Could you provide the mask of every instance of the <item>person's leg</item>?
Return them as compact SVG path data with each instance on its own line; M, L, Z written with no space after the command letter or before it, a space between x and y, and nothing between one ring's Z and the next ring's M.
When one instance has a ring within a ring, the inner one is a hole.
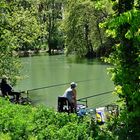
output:
M15 96L17 102L18 100L19 102L19 98L21 94L18 92L11 92L10 94L14 96Z
M76 109L75 108L74 103L71 103L69 104L70 108L70 112L72 113L76 113Z
M19 98L21 94L18 92L14 92L16 96L16 101L19 101Z
M12 96L12 99L10 96L10 101L13 102L14 102L16 98L14 94L12 92L8 92L8 95Z

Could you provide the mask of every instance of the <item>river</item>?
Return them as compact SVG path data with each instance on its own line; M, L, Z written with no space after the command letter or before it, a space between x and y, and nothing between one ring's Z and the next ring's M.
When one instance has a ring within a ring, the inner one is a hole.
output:
M107 69L109 65L102 63L97 60L87 60L85 59L76 61L73 56L65 57L67 56L61 55L50 56L46 55L45 55L40 56L28 57L21 58L21 60L23 67L21 70L21 74L24 75L25 78L17 83L16 90L25 90L25 91L29 90L29 95L32 100L34 105L38 105L42 104L47 106L50 107L56 108L57 106L57 100L58 96L61 96L72 81L77 82L78 86L77 87L77 99L102 93L110 91L112 91L114 88L113 82L110 80L110 76L108 75L107 74ZM88 99L88 106L91 107L97 107L106 105L113 102L118 98L110 92L109 94L107 94Z

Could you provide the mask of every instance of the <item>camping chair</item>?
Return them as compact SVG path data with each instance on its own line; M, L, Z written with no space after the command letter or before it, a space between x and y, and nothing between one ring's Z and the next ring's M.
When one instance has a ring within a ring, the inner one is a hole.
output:
M58 97L58 112L64 112L73 113L74 111L74 110L71 104L66 97Z

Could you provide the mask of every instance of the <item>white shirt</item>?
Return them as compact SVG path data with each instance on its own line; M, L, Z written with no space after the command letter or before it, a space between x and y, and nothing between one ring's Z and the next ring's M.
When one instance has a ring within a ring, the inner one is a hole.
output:
M63 97L65 97L70 101L68 102L72 102L73 97L73 93L71 87L70 87L67 89L66 90L64 93Z

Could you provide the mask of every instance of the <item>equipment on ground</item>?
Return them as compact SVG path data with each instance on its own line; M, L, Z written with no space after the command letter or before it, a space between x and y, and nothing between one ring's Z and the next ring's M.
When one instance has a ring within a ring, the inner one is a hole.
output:
M118 105L114 104L110 104L103 107L93 108L88 108L86 105L82 104L77 104L76 112L75 111L73 107L71 105L66 97L58 97L58 108L57 106L58 112L67 112L68 114L71 113L76 113L76 114L81 117L84 117L85 115L89 115L93 118L94 118L97 124L101 125L105 123L113 116L117 117L119 114L119 110Z

